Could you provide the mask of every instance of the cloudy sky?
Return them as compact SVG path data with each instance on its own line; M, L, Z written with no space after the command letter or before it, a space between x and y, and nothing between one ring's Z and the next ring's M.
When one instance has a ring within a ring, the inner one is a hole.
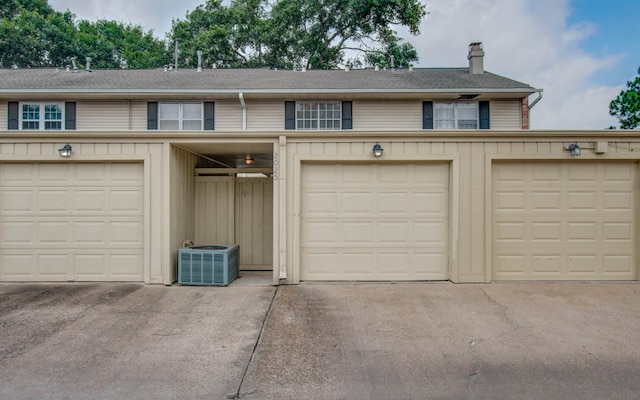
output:
M602 129L617 124L617 120L608 114L608 104L625 86L626 82L634 77L640 65L640 43L637 33L640 29L640 8L635 0L425 0L430 14L423 22L420 35L415 37L399 32L418 49L420 60L416 67L456 67L467 66L467 47L470 42L482 40L485 52L485 69L544 90L544 97L532 111L532 129ZM161 38L170 30L172 19L184 19L188 10L192 10L206 0L49 0L49 4L58 11L70 10L80 19L94 20L101 18L139 24Z

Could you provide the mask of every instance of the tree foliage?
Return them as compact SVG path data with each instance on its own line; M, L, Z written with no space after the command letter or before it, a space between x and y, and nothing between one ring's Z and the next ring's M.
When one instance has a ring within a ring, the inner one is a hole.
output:
M153 68L174 62L174 45L177 41L180 66L196 67L198 50L202 51L204 65L222 67L259 67L331 69L342 65L371 66L375 65L404 67L419 58L413 46L399 38L393 28L404 25L413 35L419 33L419 25L426 13L425 6L418 0L232 0L228 3L222 0L207 0L186 15L184 20L173 20L171 31L164 40L155 38L152 31L146 32L141 26L100 19L96 21L78 20L71 11L59 12L50 7L47 0L2 0L0 11L0 67L62 67L70 64L75 56L82 64L87 56L92 58L92 68Z
M209 0L186 15L186 20L174 20L170 38L177 39L181 54L194 54L198 49L202 50L205 63L231 67L310 67L322 69L334 68L348 61L347 52L355 53L355 59L370 65L377 63L388 64L391 51L399 67L417 59L417 54L410 44L401 42L392 28L397 25L406 26L412 34L418 34L420 22L426 14L425 6L418 0L281 0L274 2L266 0L232 0L229 6L224 6L220 0ZM193 56L184 61L193 62Z
M627 82L627 89L622 91L610 104L609 109L610 114L617 117L620 121L621 129L633 129L640 126L640 67L638 70L638 76L633 80Z
M141 26L112 21L100 20L93 22L85 20L76 21L74 14L69 11L59 12L52 9L46 0L7 0L7 5L0 9L0 67L49 67L70 65L74 56L82 61L86 57L91 57L93 66L100 68L146 68L160 66L168 60L164 42L153 37L152 32L144 32Z

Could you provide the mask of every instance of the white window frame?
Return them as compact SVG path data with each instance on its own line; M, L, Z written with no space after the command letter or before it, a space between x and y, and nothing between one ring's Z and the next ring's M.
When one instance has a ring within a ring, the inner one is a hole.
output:
M21 102L19 105L19 130L36 131L41 131L45 130L56 131L65 129L65 108L63 102ZM37 118L34 119L30 118L25 118L25 113L24 106L37 106ZM59 118L52 119L47 117L48 113L46 110L47 106L56 106L59 110ZM34 123L38 126L34 128L25 128L25 123ZM47 128L47 123L57 123L59 127L53 128Z
M174 102L158 102L158 130L204 130L204 102L181 102L178 101ZM198 119L185 119L184 114L185 114L184 105L198 105L200 114L199 122L199 128L195 129L184 129L185 122L189 121L191 122L198 121ZM170 105L178 105L178 112L177 119L173 118L163 117L163 106L167 106ZM163 122L168 122L171 121L177 121L177 128L162 128Z
M449 102L434 102L434 129L479 129L480 124L479 111L479 103L472 101L453 101ZM472 105L475 110L475 118L462 117L463 112L462 107ZM453 111L452 119L443 117L439 110L444 110ZM469 124L472 120L475 124L475 127L460 127L461 123ZM442 126L444 122L453 123L453 127L444 127Z
M295 113L296 119L296 130L340 130L342 127L342 101L297 101ZM332 107L329 109L329 105Z

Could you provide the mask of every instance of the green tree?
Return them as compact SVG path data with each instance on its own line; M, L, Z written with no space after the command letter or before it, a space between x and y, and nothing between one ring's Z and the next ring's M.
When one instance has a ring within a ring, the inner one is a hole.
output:
M397 38L391 26L398 25L406 26L411 34L418 34L420 22L426 14L425 6L418 0L281 0L274 5L271 16L274 21L273 35L276 41L273 48L285 54L293 48L291 58L308 67L324 69L333 68L344 62L346 50L351 50L370 54L384 52L388 47L397 42Z
M186 15L186 20L174 20L169 39L178 41L181 63L194 66L196 50L202 50L205 65L215 64L226 67L273 67L286 68L306 66L321 69L330 69L348 61L346 56L349 51L362 55L367 64L381 63L393 53L397 66L403 66L417 59L417 54L410 44L402 42L391 28L396 25L405 25L413 35L419 33L419 25L426 13L425 6L417 0L232 0L229 6L223 5L221 0L209 0Z
M140 25L125 24L117 21L100 19L95 22L84 20L79 21L75 52L83 57L90 57L92 68L100 69L127 68L148 68L159 67L168 62L169 58L164 42L154 38L151 31L145 33Z
M640 67L638 70L638 76L633 80L627 82L627 89L622 91L610 104L609 109L610 114L617 117L620 121L621 129L633 129L640 126Z
M62 13L54 11L45 0L9 0L8 5L0 10L0 66L7 67L14 65L21 67L42 67L58 65L67 57L73 46L74 36L73 14L69 12Z

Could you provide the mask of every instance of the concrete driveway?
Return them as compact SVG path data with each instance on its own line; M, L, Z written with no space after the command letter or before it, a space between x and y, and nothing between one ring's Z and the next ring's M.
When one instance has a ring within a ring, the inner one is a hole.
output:
M635 283L557 283L468 285L439 283L359 284L304 284L297 286L166 287L120 284L0 284L0 398L23 399L470 399L637 399L640 392L640 284Z

